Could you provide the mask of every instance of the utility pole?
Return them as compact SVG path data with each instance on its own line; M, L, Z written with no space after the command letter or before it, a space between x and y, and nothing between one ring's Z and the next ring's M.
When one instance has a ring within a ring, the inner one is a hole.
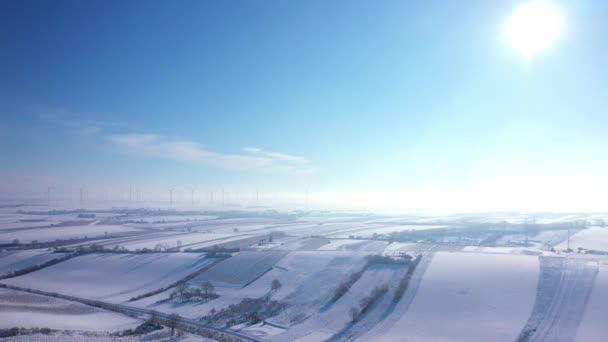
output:
M84 188L82 187L80 187L79 192L79 202L81 206L83 203L83 196Z
M47 188L47 206L51 207L50 206L51 198L51 188L49 185Z

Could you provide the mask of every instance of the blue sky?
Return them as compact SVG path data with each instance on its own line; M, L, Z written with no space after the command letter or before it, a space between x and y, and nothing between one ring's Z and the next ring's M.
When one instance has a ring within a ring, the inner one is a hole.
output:
M396 1L3 1L0 7L2 56L0 60L0 142L2 188L15 192L24 182L39 188L47 183L65 187L98 184L119 187L134 184L139 187L191 186L300 191L308 186L316 192L400 192L415 196L423 194L429 207L441 191L450 193L446 206L476 188L480 198L488 188L495 190L491 196L501 197L501 190L515 204L514 194L529 191L536 201L546 199L548 190L595 198L606 186L607 163L602 156L608 148L608 87L607 6L601 1L557 1L565 14L564 34L554 45L531 60L519 57L500 34L504 21L520 1L445 1L426 2Z

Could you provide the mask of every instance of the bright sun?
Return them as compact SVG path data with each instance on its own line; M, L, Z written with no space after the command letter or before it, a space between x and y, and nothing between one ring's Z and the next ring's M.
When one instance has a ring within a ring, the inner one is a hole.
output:
M504 32L512 47L527 58L532 59L537 53L550 47L561 35L563 28L563 17L559 8L548 1L538 0L534 0L523 4L516 8L505 24Z

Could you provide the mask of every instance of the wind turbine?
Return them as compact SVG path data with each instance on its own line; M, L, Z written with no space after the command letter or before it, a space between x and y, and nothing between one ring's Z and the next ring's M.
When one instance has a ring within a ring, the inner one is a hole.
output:
M51 198L51 186L47 186L47 206L51 207L50 206Z
M173 193L175 189L176 188L172 187L170 189L169 187L170 202L170 206L172 206L173 202Z
M191 206L194 207L194 194L197 189L196 188L192 188L190 189L191 191Z
M79 200L81 206L83 203L84 191L84 187L80 187L79 190Z

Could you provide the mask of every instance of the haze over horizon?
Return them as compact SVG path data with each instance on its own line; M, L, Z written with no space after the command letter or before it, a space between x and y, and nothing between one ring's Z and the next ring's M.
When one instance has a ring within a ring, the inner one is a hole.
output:
M248 198L255 190L302 202L306 188L317 204L377 208L420 208L454 210L600 210L608 193L606 150L608 70L603 64L608 58L605 33L608 28L608 5L600 1L554 1L560 13L560 33L555 39L533 52L528 41L512 41L520 26L505 36L505 26L521 1L441 1L431 4L387 0L379 2L351 1L183 2L182 7L170 2L52 1L7 1L0 4L0 40L4 57L0 59L0 198L45 199L47 185L66 199L85 186L91 198L120 198L129 187L142 189L148 200L167 200L167 188L177 187L187 202L189 187L218 192L222 189Z

